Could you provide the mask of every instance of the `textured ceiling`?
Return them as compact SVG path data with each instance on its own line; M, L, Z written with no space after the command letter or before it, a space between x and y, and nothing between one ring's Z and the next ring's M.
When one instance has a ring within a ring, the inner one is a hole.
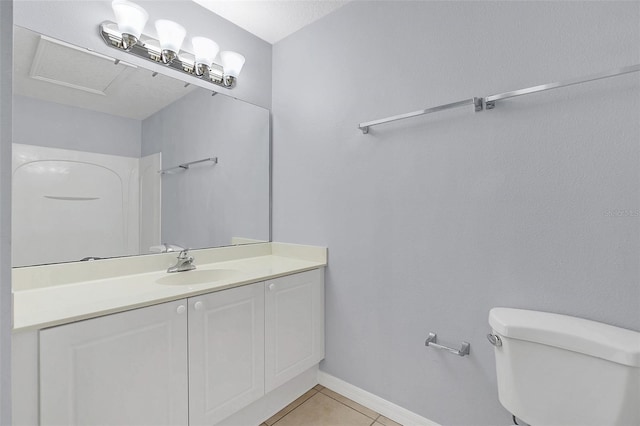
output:
M272 44L282 39L317 20L349 2L348 1L338 0L192 0L249 32Z
M186 88L184 82L159 74L154 77L151 71L123 63L115 64L113 59L61 42L49 38L20 27L14 27L14 67L13 86L15 94L139 120L143 120L193 90L196 86L191 85Z
M14 38L14 90L16 94L135 119L142 120L193 90L194 86L185 87L185 83L159 74L154 78L150 71L133 66L113 64L113 59L43 37L23 28L16 27ZM346 4L346 0L192 0L270 43L274 43ZM87 74L86 69L94 69Z

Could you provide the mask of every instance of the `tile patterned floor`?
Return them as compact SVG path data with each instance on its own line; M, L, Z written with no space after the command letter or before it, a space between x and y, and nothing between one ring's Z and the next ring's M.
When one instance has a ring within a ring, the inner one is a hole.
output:
M316 386L288 405L259 426L403 426L331 390L320 385Z

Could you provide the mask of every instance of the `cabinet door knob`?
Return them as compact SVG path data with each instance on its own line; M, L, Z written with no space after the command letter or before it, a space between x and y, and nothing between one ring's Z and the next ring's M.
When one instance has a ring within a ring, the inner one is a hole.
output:
M273 283L272 283L268 285L268 289L271 291L275 288L275 284Z
M194 306L195 310L201 310L203 307L203 302L199 301L195 302Z
M182 314L184 313L186 309L184 305L179 305L176 310L176 311L178 314Z

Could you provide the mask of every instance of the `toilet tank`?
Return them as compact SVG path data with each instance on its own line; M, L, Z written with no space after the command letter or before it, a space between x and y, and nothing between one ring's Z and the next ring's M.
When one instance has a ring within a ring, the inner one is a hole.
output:
M640 333L588 320L557 314L509 308L494 308L490 311L489 323L501 342L495 348L495 355L499 400L508 411L526 423L537 426L590 426L623 426L640 425Z

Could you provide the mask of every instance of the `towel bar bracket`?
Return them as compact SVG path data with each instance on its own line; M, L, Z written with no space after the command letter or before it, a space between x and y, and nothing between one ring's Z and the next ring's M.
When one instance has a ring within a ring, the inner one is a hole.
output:
M480 97L474 97L473 100L475 111L476 112L478 112L483 111L483 107L484 99Z

